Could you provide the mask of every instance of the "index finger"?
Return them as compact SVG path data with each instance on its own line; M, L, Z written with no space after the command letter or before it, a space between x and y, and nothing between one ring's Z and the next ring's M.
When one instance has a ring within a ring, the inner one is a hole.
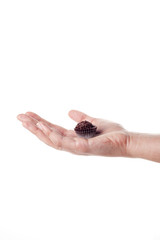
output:
M26 116L27 115L37 120L38 121L40 121L48 125L49 127L54 128L55 128L59 131L64 134L67 132L67 129L64 128L60 126L53 124L50 122L44 119L35 113L31 112L26 112Z

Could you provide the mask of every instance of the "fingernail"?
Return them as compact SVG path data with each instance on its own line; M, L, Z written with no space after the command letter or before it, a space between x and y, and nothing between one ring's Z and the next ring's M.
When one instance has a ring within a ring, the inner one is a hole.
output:
M20 120L25 120L27 117L24 115L19 115L16 117Z

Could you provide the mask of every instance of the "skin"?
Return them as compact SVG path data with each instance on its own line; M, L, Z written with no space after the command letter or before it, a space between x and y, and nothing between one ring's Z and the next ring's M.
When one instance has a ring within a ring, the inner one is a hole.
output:
M90 122L97 127L98 134L94 137L87 139L80 137L72 130L68 130L60 126L51 123L42 118L36 114L32 112L28 112L24 114L20 114L16 117L22 122L23 127L24 127L39 138L42 141L46 144L56 149L66 151L74 154L83 155L92 155L116 157L134 157L143 158L154 161L160 162L160 135L155 135L157 136L152 135L133 133L127 131L119 124L102 119L96 118L91 117L86 114L76 110L71 110L68 114L70 118L77 122L77 123L86 120Z

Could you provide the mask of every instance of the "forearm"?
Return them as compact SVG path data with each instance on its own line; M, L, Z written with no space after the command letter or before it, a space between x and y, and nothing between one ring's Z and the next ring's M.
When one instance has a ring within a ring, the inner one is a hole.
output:
M160 135L143 134L139 133L130 133L129 136L129 138L127 146L127 153L129 157L140 158L142 158L158 162L160 163Z

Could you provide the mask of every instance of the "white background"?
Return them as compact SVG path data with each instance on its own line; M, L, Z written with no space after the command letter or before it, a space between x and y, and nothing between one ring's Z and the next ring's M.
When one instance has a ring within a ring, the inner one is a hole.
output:
M51 148L39 141L36 137L26 130L16 118L16 114L33 111L52 122L73 130L76 123L68 117L68 110L77 109L95 117L105 118L120 123L130 131L154 133L160 133L160 90L159 86L160 78L160 0L108 1L71 0L43 1L25 0L16 1L0 0L0 7L0 144L1 148L0 155L0 240L49 240L53 239L58 240L105 240L160 240L160 164L140 159L93 157L77 156Z

